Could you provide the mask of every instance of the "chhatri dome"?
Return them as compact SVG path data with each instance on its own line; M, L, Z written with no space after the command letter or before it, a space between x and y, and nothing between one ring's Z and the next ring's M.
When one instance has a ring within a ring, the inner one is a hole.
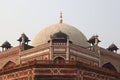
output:
M66 34L69 38L70 41L72 41L72 43L83 47L88 47L89 45L87 41L87 39L83 33L76 28L70 25L63 23L62 17L62 13L61 12L60 18L60 22L56 24L51 25L39 32L35 37L32 42L32 45L35 46L36 46L47 43L50 39L50 36L52 36L57 33L61 31L61 32Z

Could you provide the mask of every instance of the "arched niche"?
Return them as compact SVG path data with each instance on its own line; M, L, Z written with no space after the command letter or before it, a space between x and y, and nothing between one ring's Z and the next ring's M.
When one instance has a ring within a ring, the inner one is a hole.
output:
M12 67L16 65L14 62L10 61L8 61L3 67L4 69Z
M112 63L108 62L109 63L105 63L102 67L106 68L110 70L117 71L117 70Z
M59 63L57 64L61 63L65 63L65 59L62 57L57 57L54 59L54 63Z

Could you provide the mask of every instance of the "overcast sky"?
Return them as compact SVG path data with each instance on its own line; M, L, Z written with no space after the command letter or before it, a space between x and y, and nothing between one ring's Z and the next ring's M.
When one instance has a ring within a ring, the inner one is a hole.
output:
M120 48L120 4L120 0L0 0L0 44L1 44L7 40L8 41L14 46L18 45L20 43L16 41L21 35L23 32L32 40L38 32L44 28L52 24L58 23L59 21L59 14L61 10L63 13L63 22L68 24L72 25L77 28L82 32L84 33L88 40L92 35L96 34L99 35L99 40L100 38L101 42L99 45L105 48L107 48L110 44L114 43L115 44Z

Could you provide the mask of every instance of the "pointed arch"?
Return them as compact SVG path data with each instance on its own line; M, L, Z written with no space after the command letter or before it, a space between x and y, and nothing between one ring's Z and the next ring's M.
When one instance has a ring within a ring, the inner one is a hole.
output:
M109 63L105 63L102 67L106 68L110 70L117 71L117 70L112 63L108 62Z
M10 61L9 61L2 67L4 68L8 68L12 67L16 65L14 62Z
M56 57L54 60L55 63L64 63L65 61L66 60L62 57Z

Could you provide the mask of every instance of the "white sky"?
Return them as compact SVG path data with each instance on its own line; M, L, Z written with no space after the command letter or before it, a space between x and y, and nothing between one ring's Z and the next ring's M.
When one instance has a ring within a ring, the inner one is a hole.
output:
M32 40L39 31L44 28L52 24L58 23L59 21L59 14L61 10L63 13L63 21L68 24L72 25L79 29L80 31L84 33L88 40L93 34L95 34L99 35L99 40L100 38L101 42L99 45L105 48L107 48L110 44L114 43L120 48L120 4L120 0L0 0L0 45L7 40L8 41L14 46L18 45L20 43L16 41L21 35L23 32Z

